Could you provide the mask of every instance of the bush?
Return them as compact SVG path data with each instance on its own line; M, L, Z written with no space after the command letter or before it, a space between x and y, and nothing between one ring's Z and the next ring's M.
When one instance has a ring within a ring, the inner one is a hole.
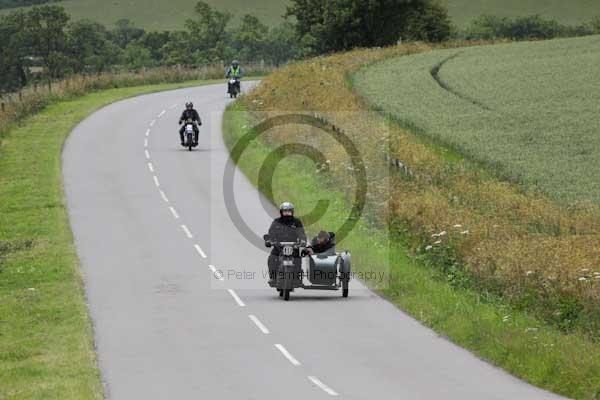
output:
M570 37L590 35L596 33L600 33L600 16L590 23L574 26L563 25L555 20L545 19L538 15L520 17L512 20L507 18L490 15L482 15L474 20L461 36L467 39L473 39L492 40L504 38L515 40L546 39L561 37Z

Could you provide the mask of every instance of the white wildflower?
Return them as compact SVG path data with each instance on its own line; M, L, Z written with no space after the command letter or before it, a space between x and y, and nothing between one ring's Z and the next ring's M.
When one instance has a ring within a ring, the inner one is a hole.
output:
M581 277L577 280L582 281L587 281L587 278L585 277Z
M452 227L456 228L460 228L463 226L459 224L456 224Z
M445 231L443 231L438 234L441 238L441 236L444 236L448 233Z
M527 277L528 276L533 274L534 272L530 270L526 272Z
M428 251L432 249L434 247L430 245L429 245L425 247L425 250Z
M433 244L436 244L437 245L442 243L442 241L440 240L437 241Z
M465 230L461 232L462 235L466 235L469 234L469 230Z

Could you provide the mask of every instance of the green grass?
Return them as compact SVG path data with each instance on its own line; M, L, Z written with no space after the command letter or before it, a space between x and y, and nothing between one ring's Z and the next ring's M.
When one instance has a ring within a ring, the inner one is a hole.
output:
M358 271L384 271L387 278L384 285L369 284L391 301L420 321L481 357L536 385L576 399L600 400L600 348L575 334L563 334L521 311L516 311L492 297L450 284L438 269L407 255L406 249L396 240L387 247L388 234L383 230L374 228L363 218L353 232L339 247L351 249L353 258L353 270ZM289 199L297 205L300 214L308 211L320 200L325 198L335 202L318 226L309 227L309 231L336 226L349 214L349 208L343 192L331 189L334 185L322 174L313 173L314 168L306 158L293 156L285 159L278 165L273 181L274 201ZM252 117L245 113L244 104L239 101L230 106L224 117L224 139L230 149L250 129ZM239 160L238 166L259 189L264 190L258 179L258 172L273 147L261 141L254 141Z
M458 26L463 27L469 24L471 20L483 14L495 15L505 17L516 17L537 14L539 14L546 18L555 19L564 24L575 25L588 22L595 16L600 15L600 3L596 0L487 0L480 1L467 0L442 0L442 4L447 5L449 13L453 20Z
M488 165L501 176L540 190L552 198L563 202L600 201L600 137L597 130L600 125L600 67L600 35L582 38L518 43L434 51L385 61L358 72L354 77L355 88L377 109L419 132L445 144L470 158ZM441 63L438 84L430 71Z
M198 0L111 0L106 2L94 0L68 0L51 4L63 6L70 15L76 20L85 18L95 20L109 27L120 19L127 18L134 22L136 26L142 27L150 31L171 30L183 30L185 20L194 17L194 7ZM282 16L285 12L286 1L280 0L205 0L205 2L222 11L228 11L235 15L234 24L245 14L252 14L260 18L262 22L272 27L284 21ZM4 13L14 9L0 11Z
M23 121L3 138L0 155L0 399L102 399L102 388L96 364L91 323L87 314L77 256L65 207L61 169L61 152L64 140L72 129L83 119L98 108L120 99L140 94L207 83L203 81L106 90L51 105L40 113Z

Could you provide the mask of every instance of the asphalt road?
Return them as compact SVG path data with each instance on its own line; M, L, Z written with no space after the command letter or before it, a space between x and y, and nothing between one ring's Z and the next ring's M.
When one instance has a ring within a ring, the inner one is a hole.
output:
M103 379L109 399L323 399L335 396L351 399L493 399L514 400L555 399L559 397L533 387L484 362L432 332L353 280L349 298L343 299L340 292L295 291L290 302L284 302L263 281L267 253L249 244L230 219L223 200L223 171L229 156L221 136L221 114L228 101L223 84L151 94L115 103L91 115L72 132L63 152L63 168L70 218L83 271ZM265 233L276 210L264 210L257 192L240 173L234 181L235 198L243 218L259 234ZM198 150L188 153L178 145L177 120L186 100L193 100L204 121ZM254 279L226 276L231 268L245 272ZM224 271L223 281L216 279L213 271Z

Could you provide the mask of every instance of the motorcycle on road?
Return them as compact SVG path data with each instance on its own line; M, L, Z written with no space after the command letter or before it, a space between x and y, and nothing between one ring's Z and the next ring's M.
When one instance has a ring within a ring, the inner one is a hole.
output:
M228 93L230 96L230 98L237 98L237 97L241 92L241 87L240 78L238 77L234 77L228 80Z
M193 119L189 119L185 122L184 131L184 146L188 148L191 152L193 148L197 146L197 144L195 141L195 125L194 121L191 120Z
M342 288L342 297L348 297L351 271L351 260L349 251L330 254L314 254L310 256L304 241L288 242L279 242L267 235L263 235L266 247L274 247L279 250L279 256L276 276L271 285L279 292L279 296L288 301L293 290L299 288L310 290L338 290ZM303 271L300 260L305 256L309 256L309 265L307 273ZM305 275L311 284L304 284Z

